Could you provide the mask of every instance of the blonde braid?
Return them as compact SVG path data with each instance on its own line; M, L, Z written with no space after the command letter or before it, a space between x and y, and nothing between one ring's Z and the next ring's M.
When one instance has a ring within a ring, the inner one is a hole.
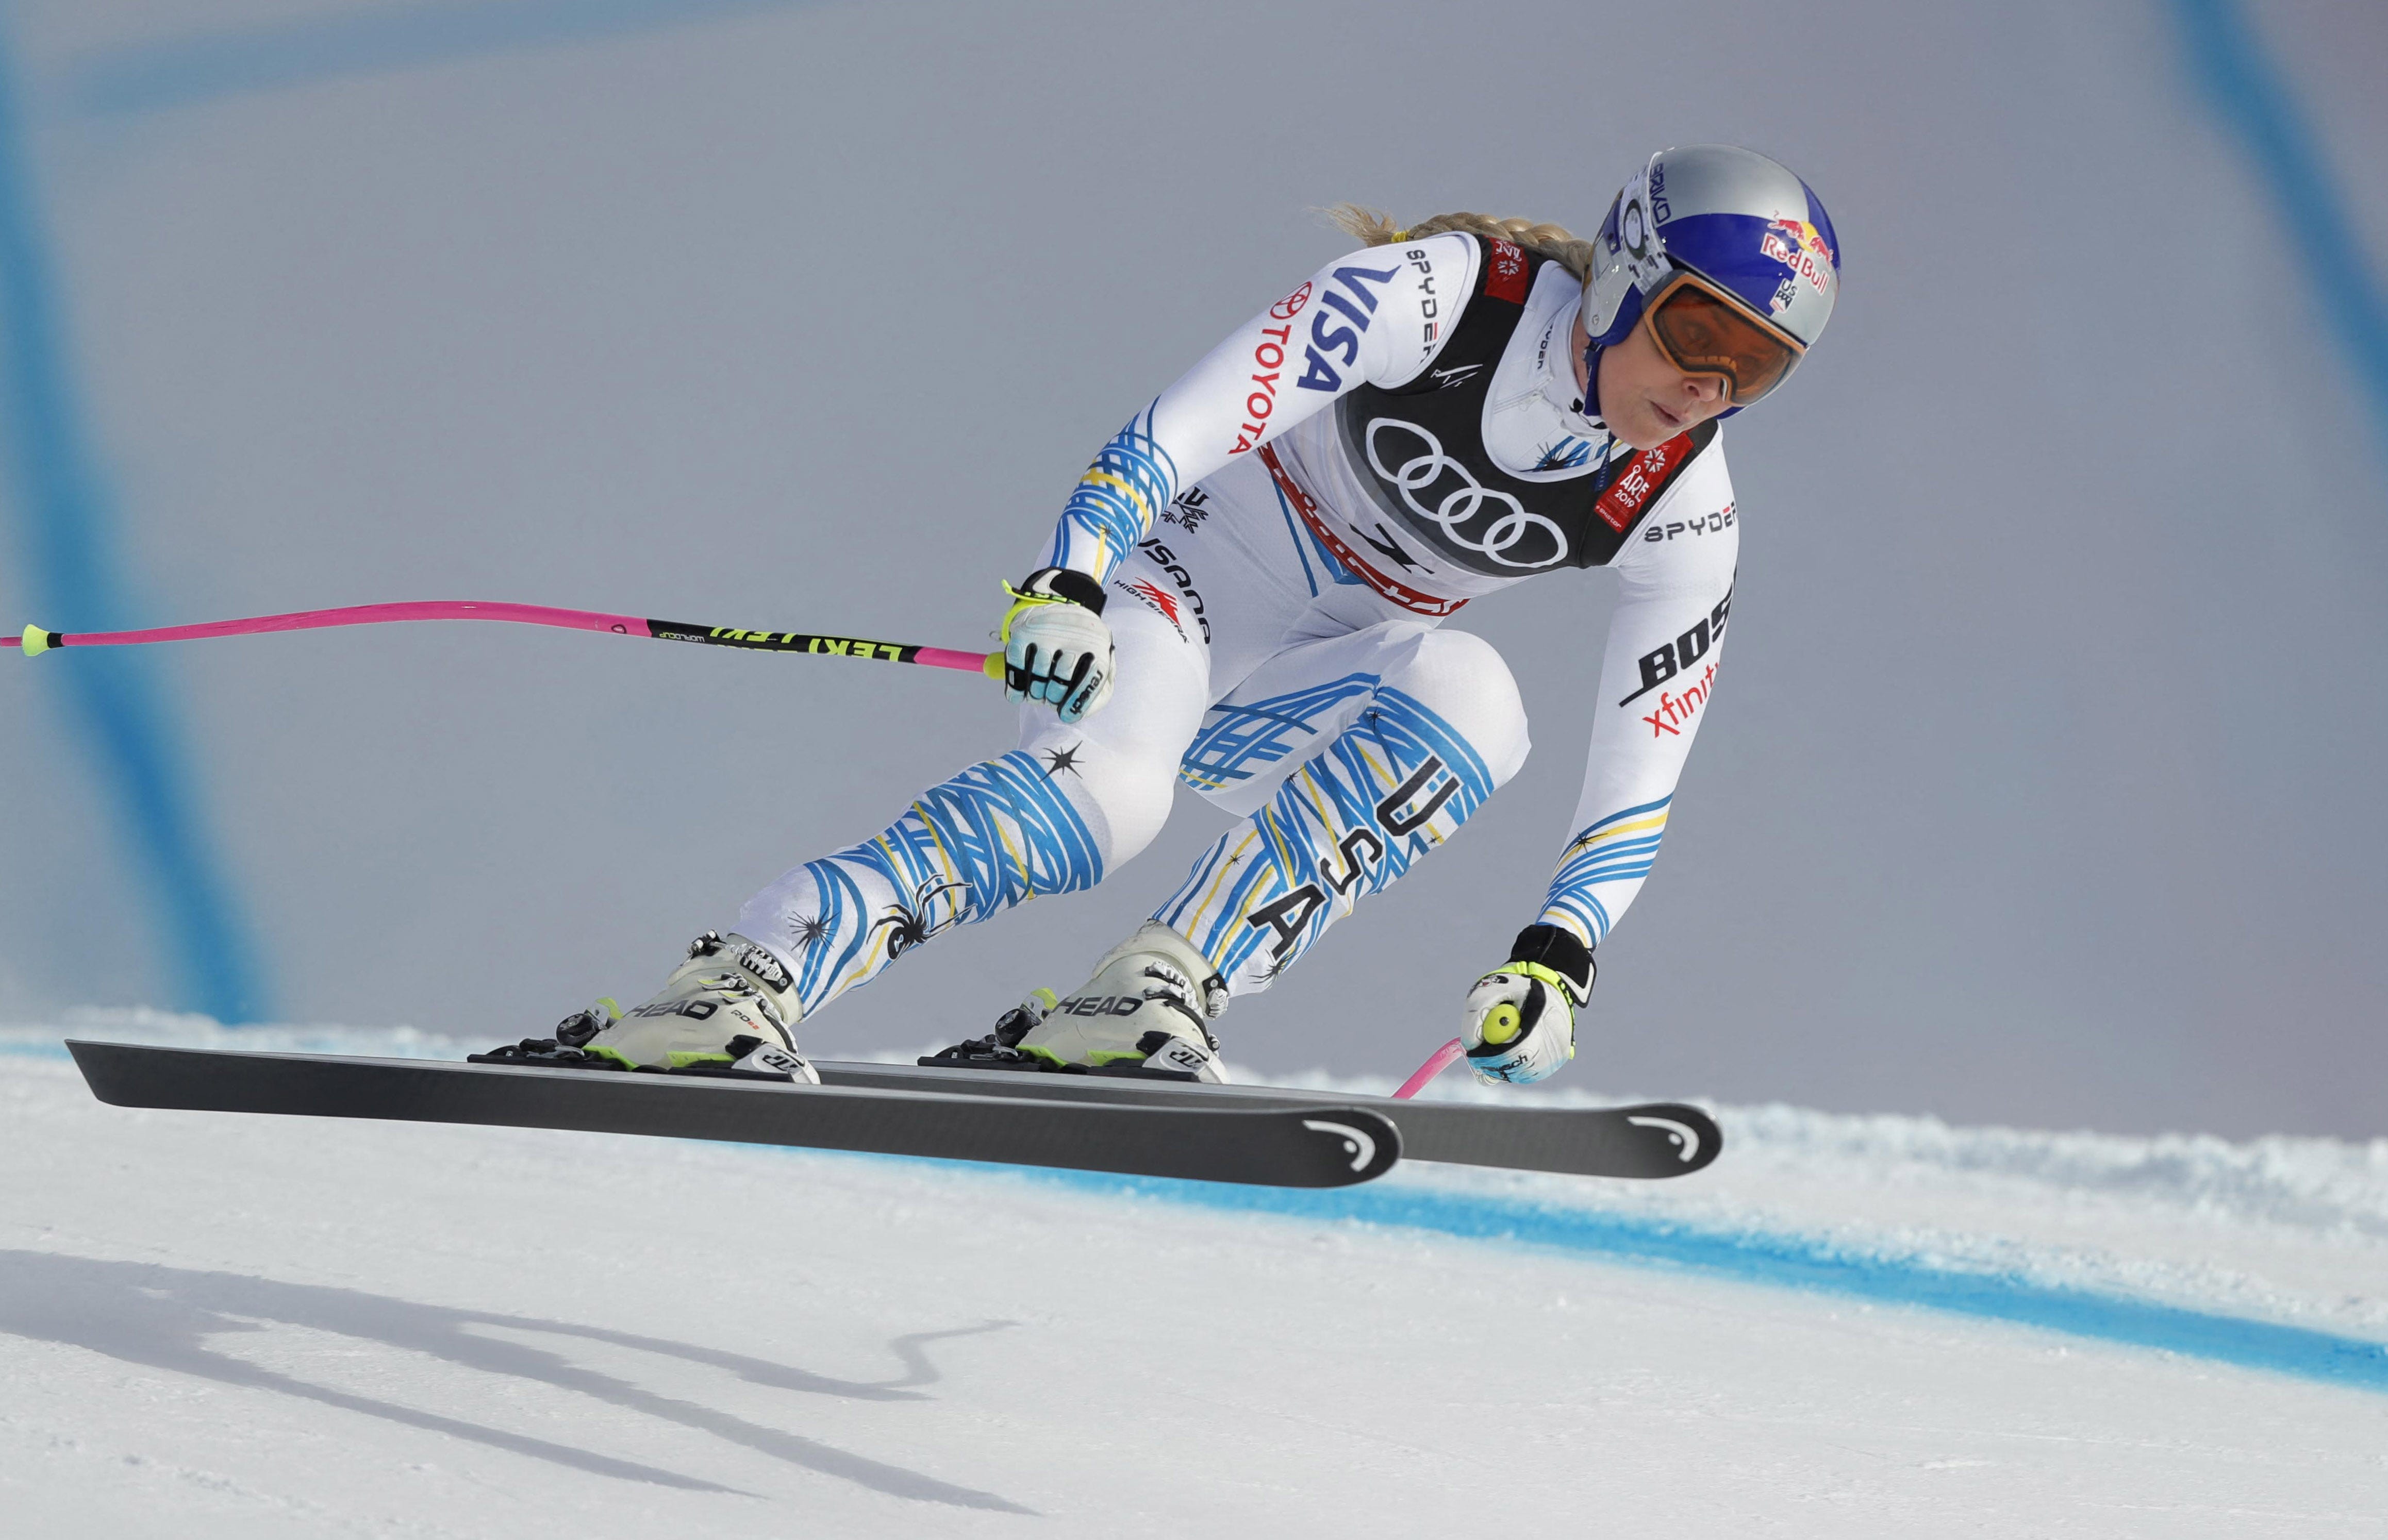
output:
M1335 226L1369 246L1390 245L1447 232L1461 232L1510 242L1531 253L1557 261L1581 281L1590 273L1594 253L1594 243L1577 238L1561 225L1515 218L1504 220L1471 212L1442 213L1406 228L1396 227L1388 214L1355 204L1342 203L1320 210Z

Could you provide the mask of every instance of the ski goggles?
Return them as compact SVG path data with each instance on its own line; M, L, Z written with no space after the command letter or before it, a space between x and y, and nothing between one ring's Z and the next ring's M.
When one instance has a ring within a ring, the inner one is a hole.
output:
M1643 322L1664 359L1685 373L1715 375L1724 380L1727 397L1735 408L1750 405L1780 385L1804 355L1805 346L1771 324L1743 299L1696 272L1678 268L1645 302Z

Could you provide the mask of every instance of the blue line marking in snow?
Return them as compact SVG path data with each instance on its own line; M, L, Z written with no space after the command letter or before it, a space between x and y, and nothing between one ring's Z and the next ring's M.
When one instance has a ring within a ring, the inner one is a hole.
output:
M13 50L0 34L0 442L27 545L28 599L41 606L41 624L66 630L113 629L127 623L127 609L108 533L108 504L70 382L62 316L16 93ZM266 986L226 875L217 863L195 806L194 777L146 658L106 650L64 657L39 666L51 688L61 691L112 799L134 860L134 885L156 902L187 1006L228 1022L257 1019L267 1012Z
M1664 1218L1543 1205L1508 1198L1379 1183L1337 1190L1280 1189L1023 1168L1035 1182L1106 1195L1151 1198L1220 1211L1274 1215L1315 1221L1359 1222L1474 1240L1515 1243L1591 1256L1611 1262L1674 1268L1734 1281L1932 1309L2161 1351L2356 1389L2388 1394L2388 1344L2042 1283L2010 1273L1979 1273L1936 1268L1908 1259L1850 1253L1800 1235L1708 1229Z
M820 0L464 0L453 3L389 6L337 16L233 28L176 39L120 45L87 54L64 69L64 102L76 111L94 116L133 114L189 106L230 96L302 86L324 80L429 66L501 52L599 39L690 23L820 4Z
M2356 232L2318 140L2273 59L2267 53L2239 0L2175 0L2173 9L2189 53L2189 69L2226 126L2251 158L2259 194L2273 199L2283 234L2281 244L2302 262L2315 292L2320 328L2338 343L2368 399L2379 449L2388 458L2388 295L2364 259L2370 246Z

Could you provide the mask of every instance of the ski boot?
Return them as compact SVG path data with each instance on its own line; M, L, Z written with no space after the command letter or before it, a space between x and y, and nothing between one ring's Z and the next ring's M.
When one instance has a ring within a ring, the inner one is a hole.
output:
M1042 1018L1024 1027L1012 1047L1058 1069L1099 1070L1134 1067L1216 1083L1226 1080L1217 1060L1217 1040L1207 1024L1224 1011L1229 999L1225 982L1200 951L1167 925L1150 920L1099 960L1088 983L1056 1003Z
M688 956L654 998L624 1014L610 998L559 1022L553 1041L527 1039L516 1048L472 1057L474 1062L538 1064L562 1067L764 1077L819 1084L819 1075L795 1048L791 1029L800 1015L793 977L775 953L745 938L708 931L690 944Z

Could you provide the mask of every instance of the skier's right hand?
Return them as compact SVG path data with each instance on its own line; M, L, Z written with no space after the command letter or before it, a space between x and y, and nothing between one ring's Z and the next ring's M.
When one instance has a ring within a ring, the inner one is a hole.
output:
M1479 978L1466 1000L1461 1038L1468 1065L1478 1079L1486 1083L1530 1083L1548 1077L1575 1055L1575 1010L1588 1003L1596 971L1590 949L1565 928L1537 924L1518 934L1507 966Z
M1007 589L1014 600L1002 624L1007 698L1052 703L1062 722L1075 722L1101 708L1111 695L1115 666L1111 632L1100 617L1106 597L1100 584L1088 575L1068 568L1046 568Z

